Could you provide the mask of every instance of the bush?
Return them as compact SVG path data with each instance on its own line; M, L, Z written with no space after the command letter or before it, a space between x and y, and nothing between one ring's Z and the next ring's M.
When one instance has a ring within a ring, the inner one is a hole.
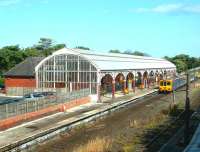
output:
M0 86L4 85L4 78L0 77Z

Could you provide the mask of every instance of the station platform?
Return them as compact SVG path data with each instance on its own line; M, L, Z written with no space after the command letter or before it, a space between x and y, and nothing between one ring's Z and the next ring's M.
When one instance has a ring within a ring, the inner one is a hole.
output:
M193 136L191 141L184 151L185 152L200 152L200 123L198 127L196 130L194 135Z
M37 142L45 140L51 136L45 137L44 138L42 136L46 134L54 132L54 136L55 135L59 134L58 129L62 130L61 131L65 131L61 129L65 127L66 130L73 128L69 125L75 123L73 122L78 122L78 124L82 124L81 123L84 118L88 118L97 114L98 113L105 112L107 108L108 109L114 107L116 107L121 104L128 102L135 99L135 100L144 96L150 94L157 91L156 89L145 89L141 90L137 90L134 94L130 94L104 102L100 103L88 103L68 110L64 112L60 112L49 116L38 119L30 122L24 123L18 126L0 132L0 151L5 151L21 145L25 144L25 146L28 142L30 146L33 143L31 143L34 139L38 138ZM44 139L42 139L40 138L41 136Z

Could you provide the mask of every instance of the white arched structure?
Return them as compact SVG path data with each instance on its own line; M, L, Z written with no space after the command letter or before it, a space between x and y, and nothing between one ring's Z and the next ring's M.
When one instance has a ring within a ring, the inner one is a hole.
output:
M155 58L149 57L145 57L113 53L99 53L94 51L90 51L77 49L62 48L64 49L59 50L55 52L50 56L44 59L37 65L35 69L36 77L36 85L38 89L46 89L53 88L51 89L60 88L64 88L68 91L80 90L88 89L90 94L99 94L101 82L102 77L109 73L112 76L114 81L116 75L117 76L121 72L126 78L127 74L131 72L135 77L137 72L140 72L142 75L146 70L148 74L152 70L154 73L164 71L176 71L175 65L168 61L164 59Z

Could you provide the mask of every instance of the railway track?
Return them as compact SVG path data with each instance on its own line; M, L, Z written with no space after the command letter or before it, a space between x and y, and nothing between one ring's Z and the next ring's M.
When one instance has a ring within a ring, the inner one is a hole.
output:
M158 99L165 95L161 94L158 94L158 90L147 95L139 97L133 100L126 100L128 101L118 103L113 105L108 108L102 110L96 113L83 117L80 118L80 119L73 122L69 124L67 124L48 130L36 135L36 136L24 139L24 140L17 143L14 143L0 148L0 151L4 151L13 150L18 151L18 150L26 148L38 143L43 142L61 133L73 128L75 126L81 124L81 122L85 122L84 123L88 122L92 122L92 121L97 119L98 118L103 117L109 113L115 111L119 109L122 109L126 107L131 104L132 105L136 105L143 102L141 101L145 98L154 98L154 99L158 98ZM146 146L151 147L152 147L153 143L155 143L154 141L158 140L158 137L154 137L150 138L155 140L149 141L149 145ZM181 119L178 119L175 121L177 122L177 120L180 120L180 121L180 125L182 124ZM165 131L163 131L162 136L164 132ZM177 123L175 124L179 124L179 123ZM176 128L175 126L174 128Z
M164 126L158 126L158 127L153 133L150 129L149 132L148 134L147 132L148 139L151 139L147 141L146 140L145 148L143 149L148 149L143 151L153 152L157 151L162 152L164 151L165 152L166 147L170 144L170 140L174 140L171 138L178 138L174 136L182 133L182 139L179 144L181 145L178 145L182 148L183 148L187 145L184 144L183 135L185 124L186 111L183 109L178 109L179 113L177 116L172 116L170 120L164 124L167 124ZM193 119L197 113L196 111L190 110L190 137L194 132L195 128L196 128L198 123L197 120ZM197 110L198 112L200 109L200 107L198 107ZM176 131L179 130L178 132ZM172 152L172 149L171 150Z
M67 124L47 130L35 135L24 139L15 143L14 143L0 147L0 151L2 152L7 151L19 151L36 144L39 143L43 142L50 139L55 136L61 133L71 129L76 126L81 124L82 123L91 122L101 117L105 117L106 115L111 113L117 110L122 109L126 107L131 104L133 106L141 103L144 98L151 98L157 96L159 97L164 95L160 94L158 94L158 91L154 91L154 92L148 94L144 96L139 97L132 100L129 100L117 103L111 104L110 106L99 111L83 117L81 117L75 121L71 122L72 123Z

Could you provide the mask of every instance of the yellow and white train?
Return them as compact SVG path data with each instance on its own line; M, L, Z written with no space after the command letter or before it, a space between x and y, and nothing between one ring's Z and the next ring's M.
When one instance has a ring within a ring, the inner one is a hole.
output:
M162 92L172 92L172 91L177 89L182 86L186 84L186 80L183 78L177 78L173 80L173 79L160 80L159 86L159 90L160 94Z
M185 85L186 83L186 76L184 75L178 75L180 76L174 79L172 79L160 80L159 85L159 91L160 93L164 92L168 93L166 92L172 92L172 91L177 89ZM191 74L190 77L190 82L194 81L195 79L199 79L200 77L200 72L199 72L195 74Z

